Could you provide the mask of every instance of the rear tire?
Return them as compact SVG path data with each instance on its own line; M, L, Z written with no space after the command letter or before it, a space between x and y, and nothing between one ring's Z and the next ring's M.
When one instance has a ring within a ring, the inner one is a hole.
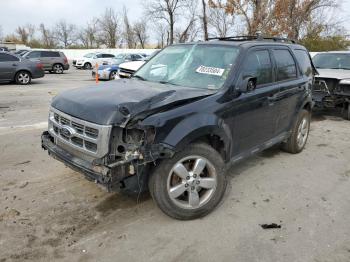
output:
M173 218L183 220L195 219L209 214L219 204L223 197L225 192L227 183L224 171L224 163L218 152L208 145L202 144L191 144L182 151L178 152L171 158L161 161L152 174L149 180L149 189L152 197L158 206L164 213Z
M304 149L309 134L311 117L311 113L303 108L299 114L296 122L293 127L291 136L290 136L286 142L282 144L282 149L287 152L294 154L299 153Z
M26 85L31 83L31 74L29 72L25 71L20 71L16 74L15 78L15 82L18 84L22 85Z
M344 119L349 120L350 120L350 103L345 103L343 109L342 114Z

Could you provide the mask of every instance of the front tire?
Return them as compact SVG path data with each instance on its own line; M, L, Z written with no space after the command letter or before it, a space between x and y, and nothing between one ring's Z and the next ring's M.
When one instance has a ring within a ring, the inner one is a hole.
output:
M109 80L114 80L117 74L117 71L111 71L110 73Z
M207 144L191 144L183 150L177 153L171 158L163 160L156 168L150 178L149 183L149 187L152 197L160 209L170 217L182 220L188 220L202 217L210 213L220 202L224 195L227 184L224 171L224 163L218 152Z
M24 85L30 84L31 80L31 76L29 72L25 71L21 71L17 73L15 77L15 80L17 84Z
M304 149L309 134L311 117L311 113L303 108L299 114L296 122L292 130L292 134L291 135L286 142L282 144L282 149L287 152L294 154L299 153Z
M92 69L92 65L91 64L87 62L87 63L84 64L83 68L86 70L91 70Z

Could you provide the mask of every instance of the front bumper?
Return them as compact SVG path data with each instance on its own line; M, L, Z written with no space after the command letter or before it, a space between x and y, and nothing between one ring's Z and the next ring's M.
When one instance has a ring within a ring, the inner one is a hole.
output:
M63 70L69 70L70 66L69 64L64 64L63 68L65 69Z
M46 131L42 133L41 140L42 148L48 151L48 154L54 158L62 162L74 170L79 172L83 174L88 179L96 182L105 186L109 186L108 185L110 181L110 177L111 169L106 166L94 165L89 162L79 158L62 149L53 143L52 136Z

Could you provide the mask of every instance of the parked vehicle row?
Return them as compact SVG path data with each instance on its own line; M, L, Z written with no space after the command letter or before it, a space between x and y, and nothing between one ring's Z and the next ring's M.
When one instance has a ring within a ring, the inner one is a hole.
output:
M0 82L15 82L21 85L25 85L30 83L32 79L44 77L45 74L43 64L39 61L32 61L9 52L0 52Z

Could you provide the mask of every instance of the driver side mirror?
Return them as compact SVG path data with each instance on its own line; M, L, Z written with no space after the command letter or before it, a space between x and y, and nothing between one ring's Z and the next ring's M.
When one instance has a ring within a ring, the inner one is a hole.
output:
M257 77L253 76L244 76L240 86L239 89L242 93L245 93L250 92L256 89Z

